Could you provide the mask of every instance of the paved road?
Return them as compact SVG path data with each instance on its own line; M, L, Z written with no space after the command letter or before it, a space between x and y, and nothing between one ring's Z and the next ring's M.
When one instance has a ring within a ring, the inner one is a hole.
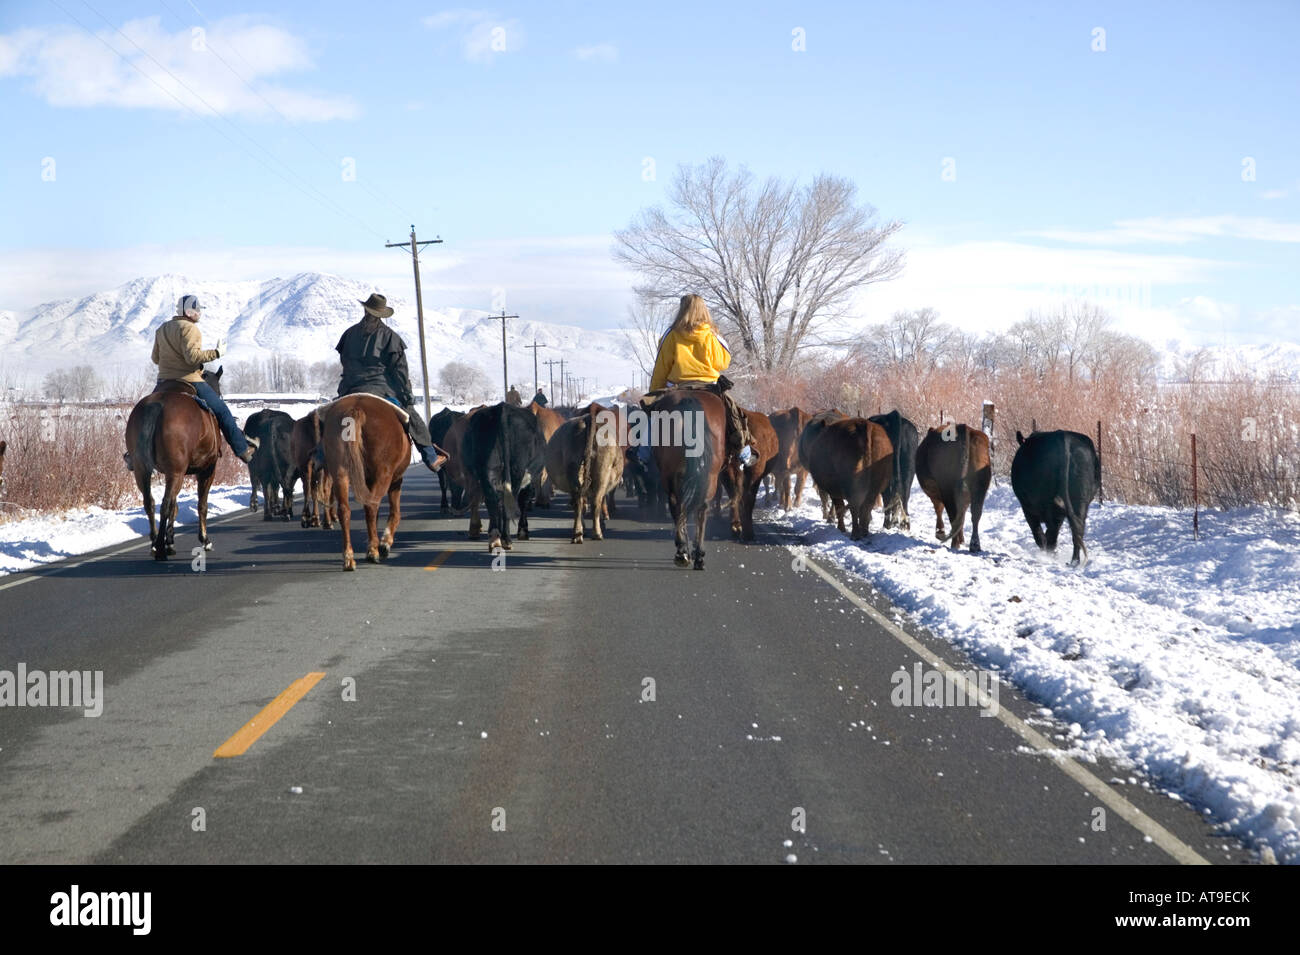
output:
M411 471L397 547L389 564L341 573L338 535L243 515L216 523L206 571L194 572L186 559L156 566L142 547L0 581L0 669L103 670L103 716L50 708L0 708L0 862L423 862L428 861L988 863L1169 863L1169 844L1215 863L1249 858L1181 804L1133 785L1115 785L1105 831L1093 831L1100 795L1032 748L1005 723L970 708L892 707L890 674L918 657L826 578L881 606L863 583L792 568L788 542L769 533L753 546L711 540L706 573L674 568L668 528L619 511L607 541L570 545L566 507L534 521L535 540L518 544L495 572L484 544L465 540L463 520L436 517L430 476ZM214 759L214 751L289 685L313 672L324 676L241 756ZM1113 808L1116 798L1136 808L1170 836L1152 842ZM1000 705L1024 717L1035 709L1004 687ZM964 669L953 649L920 633L920 644ZM193 532L182 530L177 543L184 554ZM1096 765L1088 770L1107 781L1116 774Z

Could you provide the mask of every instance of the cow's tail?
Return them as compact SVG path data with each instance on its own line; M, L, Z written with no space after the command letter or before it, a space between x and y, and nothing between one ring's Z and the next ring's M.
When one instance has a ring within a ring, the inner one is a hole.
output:
M374 507L378 505L381 498L367 483L365 473L363 436L365 419L365 412L357 403L351 412L354 433L353 440L342 440L344 464L354 494L359 503L366 507Z
M507 405L503 404L500 412L498 426L498 440L501 451L502 470L503 504L506 520L519 520L520 512L517 496L522 489L513 486L510 456L510 443L508 439Z
M715 452L711 440L711 433L703 406L699 399L693 396L684 400L681 404L683 415L683 432L685 428L684 422L686 414L698 414L702 425L701 436L701 454L692 456L684 451L684 474L680 496L682 511L688 515L705 507L708 503L708 478L712 468L712 463Z
M589 409L585 450L579 466L578 479L578 501L586 501L590 496L596 468L595 461L596 409L594 405Z
M973 493L973 489L968 486L973 477L970 466L970 432L968 427L964 425L956 425L959 438L960 470L957 480L957 487L967 486ZM963 527L959 525L952 525L946 535L938 539L941 544L951 540Z
M1053 502L1065 512L1067 521L1072 531L1082 540L1084 532L1083 522L1078 510L1078 502L1074 501L1070 491L1070 476L1072 464L1072 457L1071 450L1068 440L1063 444L1064 454L1064 465L1060 470L1060 481L1058 493Z
M155 401L144 405L141 411L133 456L133 463L144 468L146 475L157 469L154 454L155 441L163 414L163 405L161 401Z

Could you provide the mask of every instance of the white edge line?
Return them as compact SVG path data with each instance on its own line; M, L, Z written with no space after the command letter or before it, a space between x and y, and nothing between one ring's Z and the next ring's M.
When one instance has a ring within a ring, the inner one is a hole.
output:
M1095 795L1125 821L1151 839L1159 847L1181 864L1210 865L1208 861L1111 787L1003 706L989 707L992 701L980 696L978 689L965 674L952 668L941 658L895 624L864 599L849 589L802 551L801 545L787 545L787 549L796 555L812 570L910 650L944 675L947 680L967 683L969 696L979 696L981 705L988 709L995 709L994 715L1036 750L1047 756L1066 774Z
M91 557L78 560L74 563L66 563L71 557L11 573L17 578L0 584L1 591L48 577L55 574L150 545L149 539L142 539ZM237 517L249 516L252 512L242 507L241 510L209 519L209 526L225 523ZM198 527L194 525L176 525L180 527Z

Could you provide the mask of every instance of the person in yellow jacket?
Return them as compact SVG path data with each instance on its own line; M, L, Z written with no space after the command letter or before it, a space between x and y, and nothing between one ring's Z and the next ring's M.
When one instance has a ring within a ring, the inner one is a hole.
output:
M203 365L220 357L227 350L224 339L218 341L216 349L202 349L202 335L197 325L201 315L201 307L196 296L186 294L178 301L178 314L157 328L151 359L158 367L158 381L179 380L191 385L197 394L215 413L222 431L236 456L246 463L250 462L258 442L244 435L228 407L213 388L202 379Z
M681 387L708 387L722 398L727 411L727 444L729 452L736 454L743 468L752 458L747 426L742 412L724 388L718 386L719 379L731 362L730 350L714 329L708 307L699 295L690 294L682 296L675 319L660 341L650 384L651 393L670 385Z

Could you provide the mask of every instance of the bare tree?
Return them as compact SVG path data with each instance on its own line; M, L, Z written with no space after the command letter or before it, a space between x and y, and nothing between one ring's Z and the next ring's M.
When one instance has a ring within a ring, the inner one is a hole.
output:
M703 295L726 332L734 332L745 355L762 370L787 369L802 346L812 343L814 334L846 314L856 294L871 283L896 277L902 270L903 253L886 246L903 225L896 221L876 225L874 208L856 205L856 186L849 180L822 174L805 187L771 177L759 186L746 168L730 174L724 159L715 157L699 167L680 166L668 193L669 208L653 207L642 210L626 229L615 232L614 258L643 277L636 291L659 301L671 301L688 291Z
M84 365L68 369L59 369L46 374L43 390L46 396L58 401L86 401L101 397L104 390L104 384L92 366Z
M621 330L641 370L647 379L652 375L660 340L672 320L673 310L666 302L651 295L640 292L636 297L636 302L627 308L627 318Z
M308 368L307 375L308 387L325 395L332 395L337 391L341 376L341 366L339 361L316 361Z
M471 402L479 400L491 391L492 386L485 371L476 365L460 362L449 362L439 372L439 384L446 396L464 402Z

